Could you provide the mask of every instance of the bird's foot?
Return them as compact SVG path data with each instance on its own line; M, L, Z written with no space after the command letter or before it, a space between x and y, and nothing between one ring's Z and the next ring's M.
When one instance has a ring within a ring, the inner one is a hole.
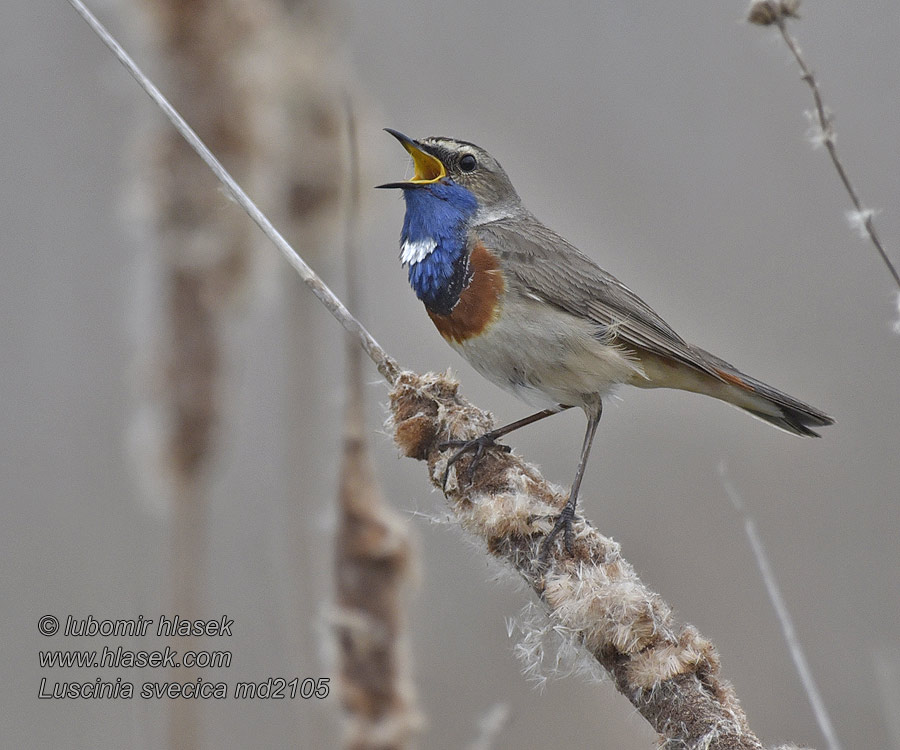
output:
M573 544L574 536L572 526L575 519L575 504L568 501L557 517L553 527L545 537L541 545L540 554L540 558L542 562L546 562L549 558L551 547L557 536L562 532L565 552L569 555L573 555Z
M445 491L451 467L463 456L470 452L474 453L466 471L466 479L468 484L472 483L477 466L489 449L495 449L508 454L511 450L510 446L502 444L496 442L497 435L493 432L487 432L479 437L468 440L449 440L442 443L438 446L438 450L445 450L449 448L460 448L449 459L442 478L442 487Z

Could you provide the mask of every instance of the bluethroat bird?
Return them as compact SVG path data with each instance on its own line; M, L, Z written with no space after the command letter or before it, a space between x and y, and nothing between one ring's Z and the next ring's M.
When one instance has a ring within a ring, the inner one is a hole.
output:
M743 373L725 361L685 341L636 294L528 212L502 167L488 152L472 143L438 136L415 140L388 128L413 158L414 177L378 187L401 189L407 206L401 236L400 262L407 268L410 283L442 337L486 378L542 410L470 441L450 441L441 447L459 447L448 463L448 470L465 453L475 451L470 471L487 448L510 449L494 442L506 434L571 407L581 407L588 418L580 459L567 502L543 543L544 554L561 531L569 553L578 494L605 398L619 383L645 388L674 388L712 396L797 436L819 436L812 428L834 424L830 416Z

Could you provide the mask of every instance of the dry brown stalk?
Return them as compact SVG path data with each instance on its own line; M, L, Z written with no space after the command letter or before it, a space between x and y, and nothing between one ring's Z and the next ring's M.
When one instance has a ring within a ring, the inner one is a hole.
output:
M202 615L203 571L206 567L208 498L205 473L215 454L221 405L220 384L223 377L222 337L229 300L246 279L252 256L252 233L237 212L221 212L222 200L209 174L198 165L189 146L174 132L166 128L153 134L153 170L149 183L154 257L166 297L166 317L156 337L166 342L159 361L150 364L164 373L152 405L165 416L155 421L166 426L158 439L169 462L170 546L169 594L171 610L187 620ZM260 104L258 89L242 68L242 60L262 31L264 15L255 13L249 2L233 6L234 13L225 13L221 4L192 0L157 0L144 6L162 59L169 67L169 90L214 148L248 179L261 156L261 140L252 113ZM200 704L189 701L172 701L168 737L170 748L200 746ZM200 674L191 668L177 669L178 680L193 680ZM179 648L193 648L181 638Z
M457 480L466 476L471 458L461 458L450 473L446 497L459 525L482 542L488 554L513 567L539 597L556 628L570 634L612 677L616 686L671 746L728 750L760 750L763 746L751 730L730 684L720 677L718 652L692 625L676 622L668 604L640 581L631 565L621 556L619 545L582 519L576 521L573 555L566 554L559 541L545 561L541 557L541 544L567 497L547 483L534 468L513 454L490 452L476 467L471 484ZM457 383L444 375L403 373L396 379L390 395L390 426L403 455L428 462L430 481L439 488L450 452L438 448L443 440L473 438L493 427L490 416L457 395Z
M409 674L405 630L404 590L408 584L411 552L407 531L395 513L385 504L375 480L365 438L353 430L345 436L340 485L338 528L335 553L336 609L332 619L339 655L339 687L346 718L344 745L349 750L399 750L408 747L420 724Z

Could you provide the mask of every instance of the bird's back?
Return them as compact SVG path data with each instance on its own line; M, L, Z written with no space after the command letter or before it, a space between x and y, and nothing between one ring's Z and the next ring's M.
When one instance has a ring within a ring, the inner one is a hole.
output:
M834 423L826 414L738 370L729 363L685 341L634 292L527 212L474 227L472 239L496 255L506 286L501 319L505 322L491 339L506 338L520 343L515 381L520 379L554 399L567 394L571 400L559 402L579 406L594 399L587 388L602 396L618 383L647 387L667 387L704 394L728 402L780 428L798 435L817 435L811 428ZM509 364L500 368L502 379L509 380ZM485 363L472 363L487 376Z

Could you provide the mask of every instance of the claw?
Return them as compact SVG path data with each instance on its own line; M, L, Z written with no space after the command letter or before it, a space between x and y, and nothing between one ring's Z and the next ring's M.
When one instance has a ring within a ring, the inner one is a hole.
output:
M572 527L573 522L575 519L575 508L574 504L567 502L557 517L554 526L544 539L541 545L540 556L541 560L545 562L549 559L549 555L552 544L561 531L563 533L563 540L566 553L571 556L573 553L573 545L574 537Z
M512 450L510 446L497 443L494 435L490 432L470 440L448 440L438 445L438 450L444 450L450 448L460 448L449 460L442 477L442 488L445 492L450 469L464 454L475 451L466 472L466 479L468 484L472 483L476 469L488 449L495 449L507 454Z

